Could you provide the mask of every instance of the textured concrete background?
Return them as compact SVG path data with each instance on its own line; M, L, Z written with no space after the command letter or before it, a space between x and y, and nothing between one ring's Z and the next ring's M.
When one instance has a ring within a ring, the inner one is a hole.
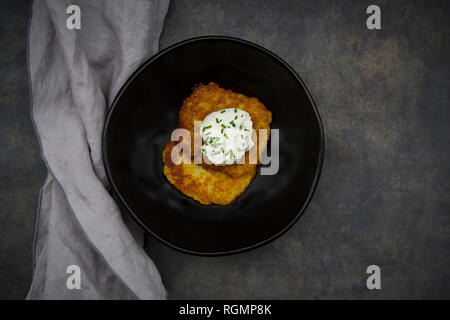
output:
M324 123L326 139L325 163L318 189L309 208L297 224L279 239L261 248L234 256L214 258L195 257L176 252L148 236L146 249L159 268L171 298L450 298L450 217L449 182L450 174L449 47L448 19L450 7L447 1L376 1L382 11L382 30L370 31L365 28L366 9L373 1L197 1L172 1L161 41L162 48L192 36L215 34L236 36L259 44L275 52L294 67L309 87L316 101ZM29 116L25 47L27 12L27 0L0 3L0 143L4 150L0 154L0 298L23 298L31 278L31 248L38 194L45 172ZM367 265L378 264L382 271L382 291L369 291L365 285Z
M0 156L0 299L11 298L20 299L24 298L30 284L32 273L32 246L39 189L43 183L46 174L46 170L41 158L38 143L31 123L28 90L28 78L26 60L26 45L28 14L28 1L15 0L13 1L0 1L0 145L1 149Z

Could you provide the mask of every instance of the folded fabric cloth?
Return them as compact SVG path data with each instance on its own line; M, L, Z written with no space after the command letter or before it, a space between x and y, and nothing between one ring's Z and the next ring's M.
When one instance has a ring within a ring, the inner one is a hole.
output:
M43 157L48 169L48 176L41 190L35 238L34 273L27 299L165 299L166 293L157 269L142 247L144 232L131 222L126 225L119 209L108 191L109 187L102 161L102 132L107 111L117 92L138 65L158 51L159 39L170 1L120 0L72 1L56 0L39 0L33 2L29 33L28 51L32 108L32 117L39 140ZM66 9L71 5L77 5L80 10L80 29L70 29L66 23L75 11ZM78 274L81 285L79 289L70 284Z

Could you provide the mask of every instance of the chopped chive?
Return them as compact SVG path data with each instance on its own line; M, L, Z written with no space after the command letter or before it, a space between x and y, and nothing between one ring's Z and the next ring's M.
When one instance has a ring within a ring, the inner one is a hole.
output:
M234 120L238 119L238 118L237 114L234 119Z
M234 112L237 113L237 109L235 107Z
M233 120L229 122L233 127L237 127L236 126Z
M204 130L208 129L212 127L210 124L209 126L203 127L202 131L206 131Z
M227 137L226 133L223 133L223 134L228 140L228 135Z
M223 110L219 113L223 113L227 111L226 110Z
M221 124L222 128L226 128L227 127L223 124Z
M242 130L243 126L241 125L240 124L239 129Z
M219 120L218 118L214 119L216 120L216 123L219 123L223 120Z

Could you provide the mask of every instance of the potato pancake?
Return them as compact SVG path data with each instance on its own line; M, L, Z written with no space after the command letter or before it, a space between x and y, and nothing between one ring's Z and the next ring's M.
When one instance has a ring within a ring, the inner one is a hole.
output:
M216 204L224 206L233 202L237 197L243 193L254 177L256 173L256 167L253 168L239 178L233 178L222 172L215 170L209 170L191 161L191 164L185 163L187 157L181 158L184 156L175 153L174 158L175 164L172 160L172 149L179 142L169 141L164 149L162 158L164 165L164 174L172 185L185 194L205 205ZM179 160L181 163L177 164Z
M191 96L185 99L179 113L179 126L190 131L192 139L192 146L194 146L194 121L202 121L209 113L228 108L237 108L245 111L250 114L253 124L253 128L257 133L259 129L267 129L267 139L261 142L261 148L259 148L257 141L257 137L253 134L253 140L255 144L253 148L257 148L258 164L260 161L260 155L265 148L270 135L270 124L272 120L272 113L256 98L250 98L240 94L221 88L215 83L210 82L207 86L202 84L195 87ZM222 172L233 178L238 178L254 171L257 164L249 164L249 150L245 155L245 163L228 165L216 165L203 162L202 166L209 170L214 170ZM200 138L200 134L197 133Z

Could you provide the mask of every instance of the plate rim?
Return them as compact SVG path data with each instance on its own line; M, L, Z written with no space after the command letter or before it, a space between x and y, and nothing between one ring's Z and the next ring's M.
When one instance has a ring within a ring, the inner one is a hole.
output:
M321 174L323 165L325 149L325 142L323 124L315 102L306 85L303 80L291 66L276 54L261 46L250 41L230 36L216 35L208 35L189 38L175 43L161 50L140 64L120 88L108 109L102 133L102 158L107 178L120 201L127 211L142 228L164 244L178 251L189 254L199 256L222 256L240 253L260 247L271 242L281 236L293 226L305 212L309 205L317 188ZM311 105L319 127L320 137L319 156L313 182L309 190L308 195L303 205L296 215L282 230L271 236L254 244L240 248L226 251L208 252L197 251L180 247L163 238L154 232L139 219L135 213L129 206L118 189L112 177L107 154L106 137L111 117L122 95L129 85L142 70L163 55L181 46L191 43L206 40L223 40L235 42L249 46L261 51L275 59L291 73L304 90Z

